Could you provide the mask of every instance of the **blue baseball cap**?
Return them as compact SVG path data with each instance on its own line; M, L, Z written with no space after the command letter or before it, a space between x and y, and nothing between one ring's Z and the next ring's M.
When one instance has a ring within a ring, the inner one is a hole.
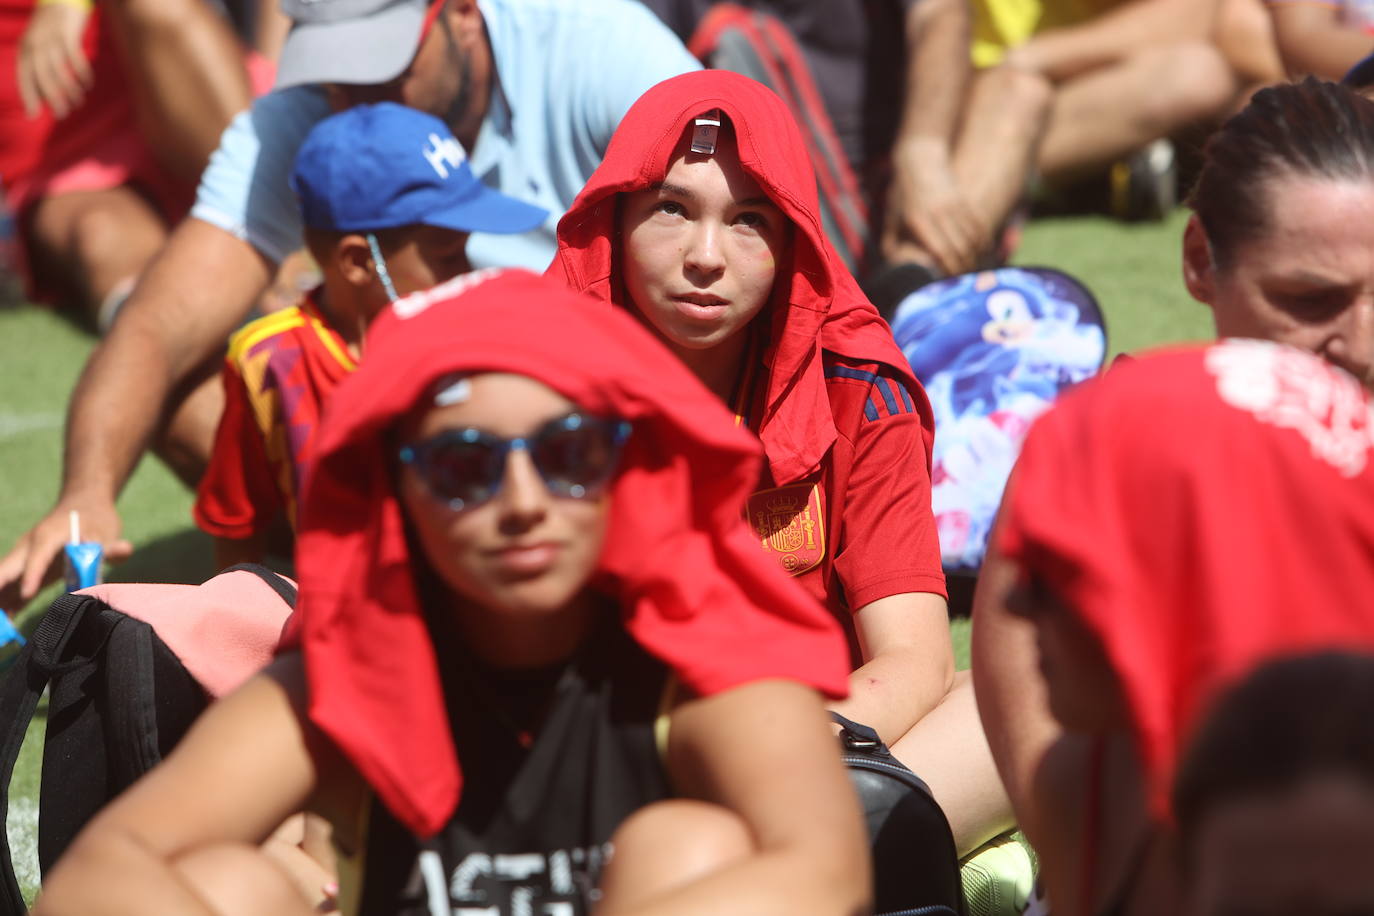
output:
M345 232L363 232L420 224L463 232L522 233L540 226L548 216L547 211L488 188L472 174L465 151L442 120L393 102L355 106L317 123L298 151L290 183L299 199L304 222L309 228Z

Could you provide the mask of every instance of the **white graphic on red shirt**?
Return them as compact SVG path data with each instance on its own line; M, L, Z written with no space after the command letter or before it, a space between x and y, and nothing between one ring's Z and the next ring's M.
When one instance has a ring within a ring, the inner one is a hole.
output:
M475 270L455 277L428 290L411 294L392 303L392 309L399 319L410 319L422 313L435 303L461 294L505 272L504 268L491 267Z
M1358 380L1304 352L1266 341L1236 339L1223 342L1207 350L1204 365L1216 378L1220 399L1272 426L1294 430L1306 439L1314 457L1328 463L1344 477L1355 477L1365 469L1370 449L1374 447L1374 410Z

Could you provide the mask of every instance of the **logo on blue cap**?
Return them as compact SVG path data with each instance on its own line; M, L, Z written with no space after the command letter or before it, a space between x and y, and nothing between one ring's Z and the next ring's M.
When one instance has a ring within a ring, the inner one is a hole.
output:
M447 179L450 173L449 168L457 169L466 162L466 152L458 141L451 136L441 136L432 132L428 137L431 147L422 151L425 158L435 170L441 179Z
M440 119L392 102L353 107L323 120L310 132L297 155L290 185L299 197L304 223L314 229L367 232L409 225L428 225L463 232L520 233L539 227L549 215L545 210L486 187L472 173L465 150Z

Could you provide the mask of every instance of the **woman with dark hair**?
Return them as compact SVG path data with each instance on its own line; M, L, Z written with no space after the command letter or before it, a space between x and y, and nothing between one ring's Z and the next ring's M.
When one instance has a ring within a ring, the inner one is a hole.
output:
M1269 662L1218 698L1183 756L1173 794L1191 913L1202 916L1241 912L1261 916L1299 913L1321 916L1374 912L1374 872L1367 866L1374 857L1374 654L1323 651Z
M1368 382L1374 362L1374 105L1343 86L1309 80L1265 89L1210 139L1192 202L1195 211L1184 234L1183 271L1190 293L1213 309L1218 336L1270 339L1315 352ZM1050 751L1082 760L1065 749L1064 731L1048 710L1043 676L1037 668L1034 629L1008 611L1007 600L1017 570L1002 558L994 535L980 577L974 605L971 649L980 710L990 745L1022 830L1036 847L1045 871L1053 873L1058 852L1052 846L1063 808L1037 794L1035 787Z
M1307 353L1265 341L1231 340L1143 356L1073 390L1037 422L1026 441L1004 503L997 545L1014 581L1007 605L1034 634L1042 695L1062 734L1038 765L1026 792L1042 815L1035 838L1046 885L1057 916L1179 912L1168 803L1180 747L1213 697L1261 662L1276 655L1328 648L1374 650L1374 554L1374 401L1354 378Z
M865 910L869 877L863 825L821 703L845 690L844 638L833 621L759 553L739 514L758 465L758 449L703 388L631 320L528 273L481 272L393 304L369 331L366 362L332 396L301 508L297 558L301 599L286 651L261 675L210 709L165 762L94 819L46 881L36 914L306 913L312 911L252 846L302 806L329 819L340 858L340 909L369 914L544 913L842 913Z
M1219 336L1271 339L1314 352L1370 384L1374 381L1374 105L1346 86L1309 79L1300 84L1276 86L1257 93L1250 105L1213 136L1206 147L1205 163L1190 200L1194 213L1185 231L1183 253L1184 279L1192 296L1212 308Z

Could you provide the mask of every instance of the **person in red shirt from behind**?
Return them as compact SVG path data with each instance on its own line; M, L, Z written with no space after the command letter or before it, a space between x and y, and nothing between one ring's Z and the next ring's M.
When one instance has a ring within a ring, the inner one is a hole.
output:
M546 211L485 188L470 171L464 150L445 125L430 115L391 102L352 108L324 120L312 131L298 153L291 182L302 206L307 244L325 280L301 305L265 316L242 328L231 341L223 372L226 405L193 511L198 526L216 538L216 561L221 567L262 559L271 527L284 515L294 529L297 496L315 448L315 434L327 397L356 366L365 329L388 303L469 271L465 250L469 232L522 232L542 223Z
M548 273L577 289L630 310L760 437L767 461L746 511L762 550L835 614L849 633L852 660L851 697L832 708L876 730L900 758L928 782L950 819L962 855L1009 826L1010 812L979 726L970 684L954 672L940 553L930 503L930 451L934 430L929 404L883 322L822 233L814 175L794 120L776 94L752 79L720 70L676 76L647 91L625 115L600 166L558 226L558 253Z

